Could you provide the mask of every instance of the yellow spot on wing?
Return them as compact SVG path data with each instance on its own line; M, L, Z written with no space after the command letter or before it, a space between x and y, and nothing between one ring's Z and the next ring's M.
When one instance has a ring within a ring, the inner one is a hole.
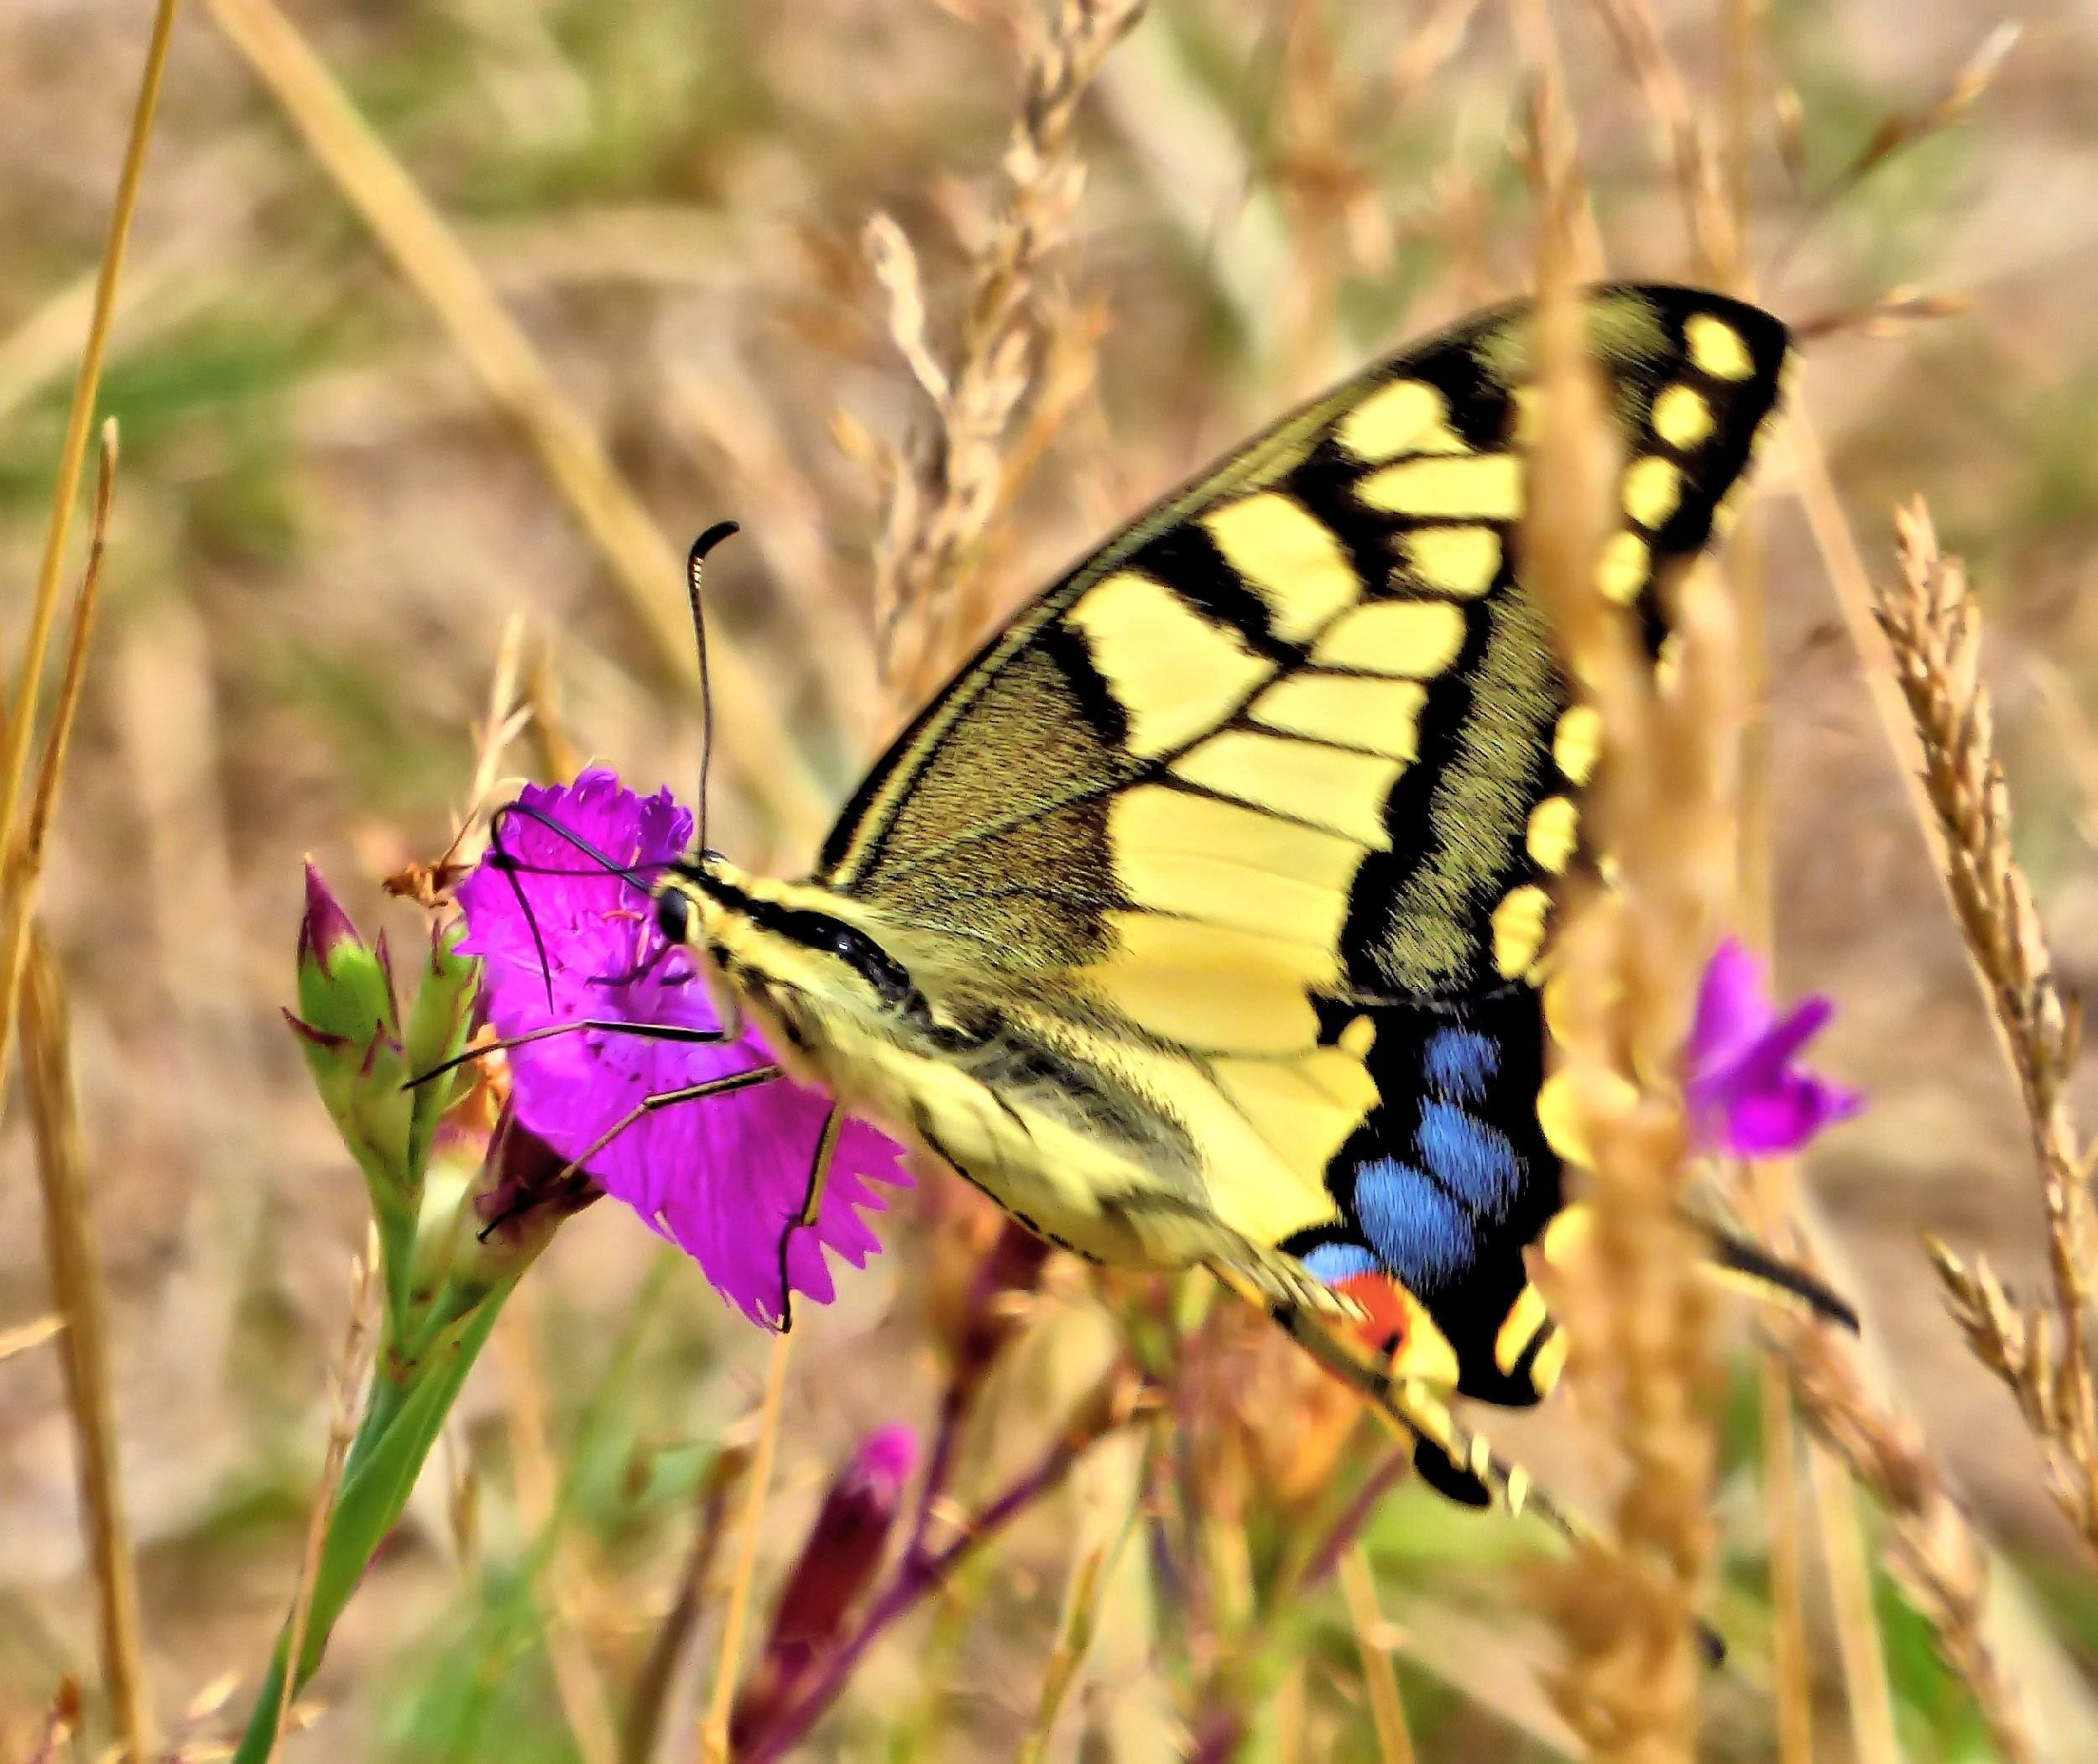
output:
M1338 1046L1358 1059L1365 1058L1372 1049L1375 1038L1375 1025L1373 1018L1366 1014L1356 1016L1342 1031L1338 1039Z
M1561 772L1574 785L1584 785L1591 778L1601 749L1601 724L1599 712L1591 707L1579 704L1568 708L1559 717L1553 738L1553 757Z
M1530 813L1525 842L1531 858L1547 874L1561 874L1571 857L1578 839L1578 817L1574 802L1564 796L1551 796L1540 802Z
M1329 748L1279 735L1234 728L1213 736L1173 763L1172 770L1178 776L1215 792L1337 832L1366 846L1384 847L1390 843L1383 823L1384 804L1405 762L1378 755Z
M1129 747L1140 756L1153 757L1172 751L1220 721L1272 670L1269 662L1249 651L1234 632L1203 615L1169 587L1132 571L1111 575L1087 592L1065 616L1085 634L1092 660L1129 717Z
M1109 916L1119 946L1114 954L1087 968L1086 975L1104 998L1142 1029L1162 1039L1198 1048L1255 1055L1307 1050L1317 1044L1318 1022L1307 992L1334 983L1338 974L1332 953L1250 932L1139 911L1121 911Z
M1596 585L1605 596L1621 606L1632 603L1646 583L1649 568L1649 554L1646 541L1636 534L1621 530L1606 541L1598 558Z
M1753 359L1742 337L1733 326L1710 314L1694 315L1685 321L1684 334L1691 359L1699 368L1715 378L1730 381L1746 379L1754 373Z
M1323 634L1313 649L1313 660L1323 666L1352 669L1401 678L1427 679L1441 673L1455 660L1463 645L1467 624L1461 608L1446 601L1385 601L1362 605L1338 620Z
M1354 874L1366 849L1357 843L1248 808L1162 785L1147 785L1118 797L1110 815L1109 840L1117 883L1126 898L1139 906L1331 951L1339 939Z
M1652 415L1652 428L1662 441L1678 450L1687 451L1699 445L1712 433L1715 424L1711 408L1702 394L1688 385L1676 384L1665 388L1655 399Z
M1544 889L1536 885L1524 885L1509 891L1490 916L1495 968L1505 977L1514 978L1527 972L1542 947L1550 900Z
M1414 573L1430 588L1464 598L1474 598L1488 592L1499 570L1502 547L1498 532L1486 526L1425 527L1401 535L1398 542Z
M1417 717L1426 700L1426 687L1417 681L1333 673L1302 672L1281 679L1262 692L1250 707L1249 715L1259 723L1319 740L1410 761L1417 756Z
M1511 1374L1539 1330L1551 1319L1544 1300L1536 1286L1526 1284L1510 1307L1497 1333L1494 1350L1495 1364L1504 1374Z
M1342 420L1336 432L1340 444L1358 458L1375 464L1406 454L1447 454L1464 451L1464 444L1448 428L1448 404L1437 389L1418 381L1398 380L1378 389Z
M1556 1333L1541 1346L1532 1365L1532 1383L1541 1394L1548 1395L1555 1387L1563 1372L1568 1354L1567 1339L1563 1333ZM1512 1500L1513 1489L1511 1478L1510 1495Z
M1422 518L1516 520L1522 508L1522 462L1516 454L1498 454L1411 459L1384 468L1363 480L1357 493L1371 507L1403 515Z
M1658 456L1648 456L1635 461L1624 473L1623 504L1627 515L1650 530L1658 530L1675 512L1681 498L1682 475L1679 467L1673 462Z
M1361 582L1335 536L1302 505L1286 496L1269 491L1228 504L1203 516L1203 523L1228 561L1266 603L1273 631L1286 641L1305 640L1360 596Z

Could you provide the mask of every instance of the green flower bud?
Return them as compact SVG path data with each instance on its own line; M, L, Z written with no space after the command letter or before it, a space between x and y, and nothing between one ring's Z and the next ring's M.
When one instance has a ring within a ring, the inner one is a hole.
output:
M480 965L476 958L457 954L457 946L466 936L466 922L462 919L432 928L430 952L409 1014L404 1044L406 1066L411 1078L420 1078L459 1054L466 1043L477 994ZM412 1146L418 1166L425 1161L436 1124L470 1081L469 1074L462 1071L416 1086L413 1091Z
M368 947L316 869L309 861L305 869L306 908L300 926L297 955L299 1010L308 1025L325 1035L340 1037L361 1047L368 1044L378 1028L398 1036L399 1018L384 952Z
M415 1096L402 1088L408 1074L384 940L376 950L365 944L317 871L309 864L306 873L307 907L300 930L297 964L300 1015L285 1015L299 1037L320 1096L366 1179L384 1238L398 1235L404 1222L411 1233L420 1195L421 1164L412 1140Z

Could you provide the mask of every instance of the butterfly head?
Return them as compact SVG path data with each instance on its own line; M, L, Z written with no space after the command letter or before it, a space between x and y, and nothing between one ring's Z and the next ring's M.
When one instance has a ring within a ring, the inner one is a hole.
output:
M864 915L827 889L753 877L714 852L702 852L666 871L655 886L655 911L664 938L702 954L738 995L766 1005L790 1026L843 1012L864 1019L922 1017L926 1005L906 966L884 947L874 928L860 921Z

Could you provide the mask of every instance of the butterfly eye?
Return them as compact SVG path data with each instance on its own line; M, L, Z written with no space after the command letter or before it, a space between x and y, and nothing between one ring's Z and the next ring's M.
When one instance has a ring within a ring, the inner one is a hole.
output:
M691 922L691 902L686 894L678 888L668 888L657 895L656 915L659 926L666 941L675 946L686 942Z

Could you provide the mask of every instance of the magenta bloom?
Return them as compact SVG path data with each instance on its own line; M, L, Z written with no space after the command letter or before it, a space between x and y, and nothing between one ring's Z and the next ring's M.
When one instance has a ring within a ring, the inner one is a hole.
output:
M1703 1147L1751 1157L1797 1152L1824 1129L1859 1112L1865 1104L1861 1093L1821 1078L1793 1063L1807 1042L1831 1020L1834 1005L1825 995L1808 996L1781 1017L1767 995L1759 962L1738 940L1730 937L1714 952L1703 979L1687 1055L1688 1071L1685 1093L1693 1135Z
M584 1018L715 1030L719 1016L688 951L667 950L649 897L538 822L514 815L504 822L504 846L524 873L508 875L485 858L458 891L470 932L459 948L484 960L483 1002L488 1020L504 1038ZM710 1281L754 1322L775 1328L780 1320L780 1243L801 1206L829 1099L785 1079L649 1112L587 1160L597 1184L695 1258ZM553 1036L510 1052L518 1118L565 1158L578 1158L645 1098L773 1062L770 1052L751 1031L733 1046L689 1045L590 1029ZM885 1206L874 1182L906 1184L894 1145L870 1126L848 1120L840 1135L817 1223L789 1244L786 1267L792 1289L824 1303L834 1295L824 1246L862 1266L879 1245L859 1212ZM620 864L650 870L683 854L692 835L692 817L664 791L642 800L601 769L585 771L572 786L527 786L520 800ZM521 887L545 947L545 966L518 897Z

